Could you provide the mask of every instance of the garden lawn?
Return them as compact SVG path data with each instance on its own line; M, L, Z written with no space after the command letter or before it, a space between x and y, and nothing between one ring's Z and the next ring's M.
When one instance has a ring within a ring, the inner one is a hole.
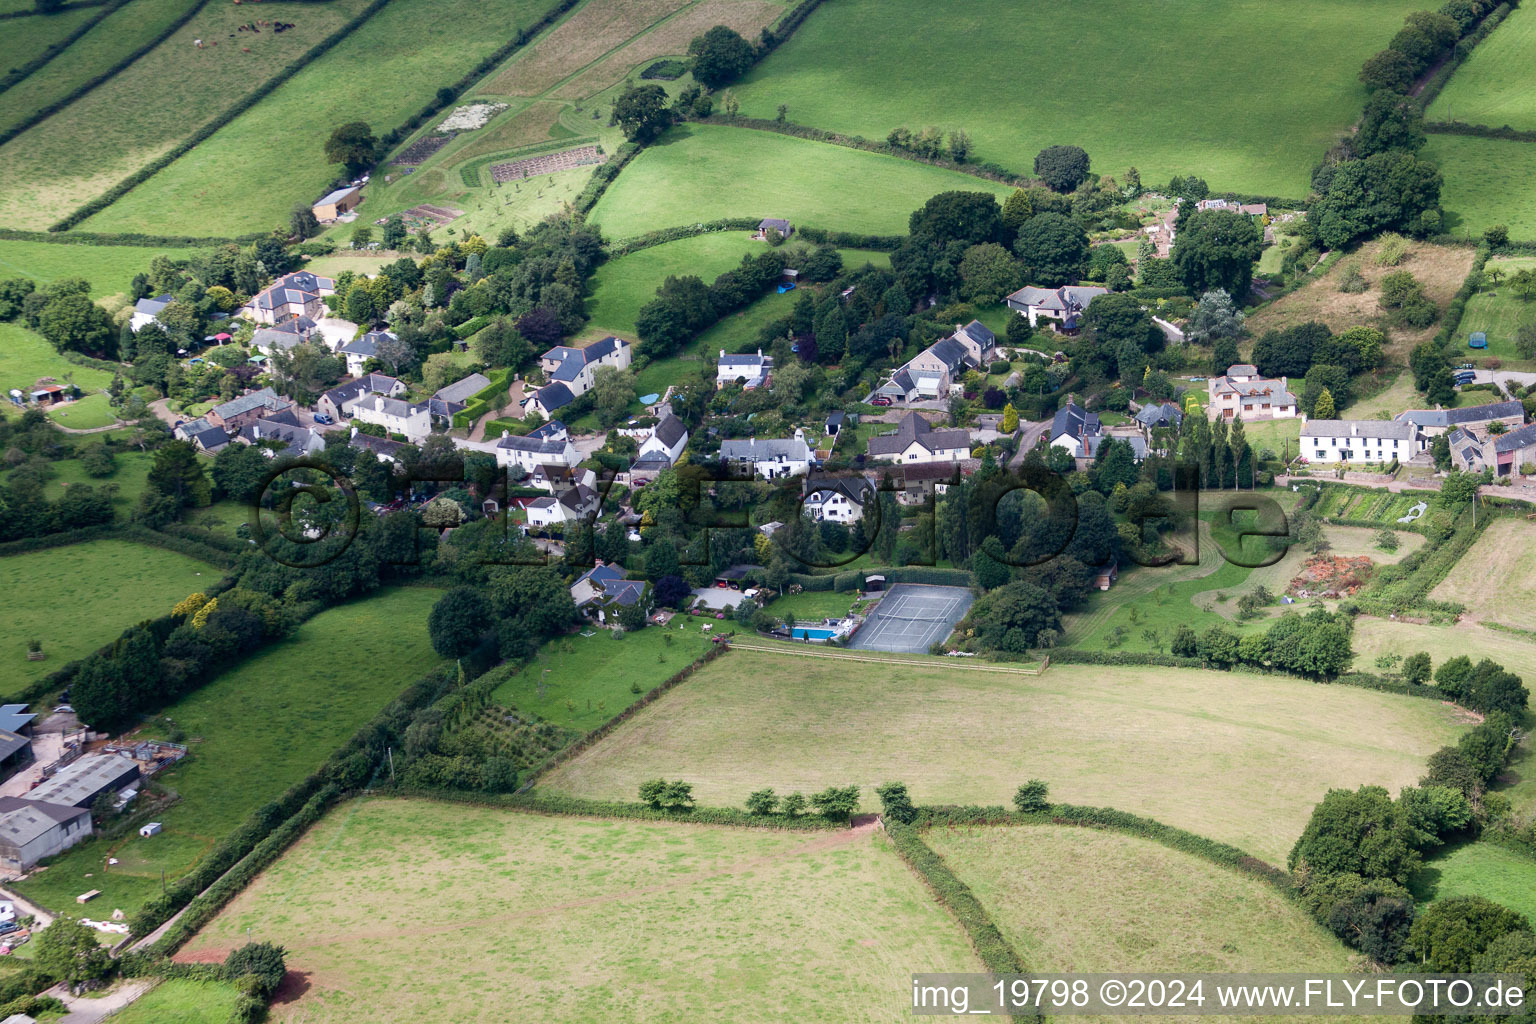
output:
M50 419L63 426L78 429L88 429L111 425L118 421L111 407L109 398L104 392L87 395L70 403L49 408L47 412Z
M1458 896L1476 895L1485 897L1536 920L1536 856L1520 853L1489 842L1473 842L1459 845L1440 855L1427 860L1423 868L1409 880L1409 887L1417 900L1424 902Z
M110 1018L111 1024L225 1024L232 1019L239 993L232 983L183 979L164 980L147 994Z
M830 591L804 591L798 594L788 594L773 600L765 609L770 614L782 620L791 614L799 622L846 616L857 597L855 593Z
M191 756L156 780L182 797L163 813L164 831L147 841L134 834L108 843L93 841L75 848L19 888L55 911L73 910L73 896L91 887L102 890L101 904L133 913L145 898L159 891L161 870L169 881L181 876L252 811L313 772L332 751L439 661L429 645L427 615L441 592L430 588L396 588L331 609L305 622L292 637L255 655L165 710L143 733L163 737L167 718L187 735ZM118 857L120 864L107 868L106 858Z
M562 726L590 732L703 654L710 644L699 628L704 619L683 615L669 628L651 626L616 640L614 631L597 628L590 637L575 634L545 643L533 661L514 673L515 665L494 670L503 677L492 698L496 703L549 720ZM546 692L542 698L538 695L541 679Z
M33 74L7 91L4 113L0 113L0 131L9 128L42 109L65 98L86 82L156 38L168 26L196 4L199 0L136 0L106 16L39 72Z
M42 285L61 278L84 278L91 283L91 296L97 299L126 294L135 274L148 271L152 259L161 254L184 260L196 255L197 250L126 246L99 246L0 239L0 277L27 277Z
M98 478L86 474L79 459L67 459L50 463L53 472L44 489L44 495L51 501L61 497L69 486L80 485L95 487L111 484L118 488L115 504L119 510L125 513L131 510L147 488L147 476L153 465L154 455L147 453L118 451L115 455L114 471L110 476ZM189 514L188 519L199 516L208 510L200 510ZM82 439L82 445L98 443L94 438Z
M1054 665L1039 677L968 671L960 665L867 665L846 660L736 651L710 664L592 747L543 778L540 790L603 799L633 799L639 782L659 776L689 780L701 805L738 805L756 788L811 794L830 785L859 785L865 810L878 807L873 787L894 780L907 782L917 803L1006 804L1021 781L1035 776L1049 781L1053 799L1136 812L1240 847L1273 863L1281 863L1327 789L1373 783L1395 789L1416 782L1429 754L1460 731L1453 710L1434 702L1285 678L1176 669Z
M274 1019L307 1024L370 1024L378 1019L378 993L388 991L391 1019L631 1021L893 1020L907 1013L909 977L915 963L934 970L975 971L981 968L959 928L880 836L867 833L798 833L666 823L557 818L430 801L374 799L338 807L191 941L186 958L210 958L249 940L279 942L311 985L297 1002L275 1008ZM442 1013L450 992L454 1012Z
M42 378L50 377L60 381L71 380L85 392L107 388L113 375L109 372L71 363L39 335L15 323L0 322L0 390L29 389Z
M1307 971L1348 973L1352 954L1331 934L1270 885L1236 871L1138 837L1088 828L1028 825L929 830L924 839L972 891L1030 969L1043 972L1274 972Z
M0 147L0 221L11 227L44 229L143 166L156 159L331 34L365 6L367 0L328 0L324 3L267 0L259 15L243 6L213 1L155 49L74 103ZM137 229L148 233L217 236L240 234L207 217L177 219L167 208ZM296 26L281 33L238 31L239 26L259 20L282 21ZM265 191L259 181L230 173L226 164L220 174L240 191ZM337 121L305 119L325 126L313 152L320 161L324 136ZM258 150L286 150L292 160L305 150L271 145L271 138ZM136 0L124 13L138 9L145 0Z
M1457 68L1428 108L1427 117L1435 121L1457 121L1494 127L1509 126L1523 130L1536 129L1536 98L1524 84L1524 78L1536 58L1536 10L1516 6L1487 38L1475 47L1466 61Z
M625 238L662 228L704 222L727 217L782 217L798 226L806 224L836 230L892 235L906 233L909 213L937 193L950 190L985 191L1003 197L1011 190L999 184L903 159L761 131L695 124L672 129L660 142L647 148L626 167L594 208L590 217L610 238Z
M1466 618L1476 621L1490 620L1525 629L1532 628L1532 610L1536 608L1536 523L1521 517L1510 516L1501 518L1487 526L1442 582L1431 591L1430 599L1461 603L1467 607Z
M123 630L144 619L168 613L176 602L222 578L220 569L184 555L115 539L104 539L0 557L0 608L0 680L0 696L11 696L27 684L114 640ZM27 661L26 642L41 639L45 660Z
M324 144L334 126L353 119L365 120L381 135L421 108L436 87L453 82L523 27L541 17L550 0L400 0L387 6L330 51L192 151L81 226L88 230L205 234L265 231L286 222L295 203L311 204L335 178L336 168L325 161ZM325 96L325 117L314 117L316 96Z
M1462 320L1452 341L1450 350L1455 362L1498 359L1507 365L1525 360L1513 343L1519 326L1536 322L1536 301L1522 299L1508 284L1506 278L1523 269L1536 268L1536 258L1529 257L1491 259L1484 269L1498 268L1504 271L1506 279L1496 286L1484 283L1468 302ZM1474 332L1484 332L1488 344L1485 350L1470 349L1468 342Z
M1003 0L975 0L960 6L912 0L840 0L819 9L735 89L743 115L770 119L784 103L790 121L881 140L895 127L963 129L972 137L973 157L1028 174L1039 149L1068 142L1086 148L1098 173L1119 177L1133 164L1148 184L1191 173L1204 177L1214 189L1297 197L1307 195L1311 166L1356 119L1366 96L1356 77L1363 61L1385 45L1415 5L1407 0L1367 0L1346 4L1315 0L1276 5L1257 0L1201 0L1173 5L1111 0L1095 5L1091 19L1069 0L1023 5ZM962 74L934 74L934 68L964 53Z
M1475 238L1493 224L1506 225L1513 240L1536 240L1536 143L1451 135L1432 135L1420 155L1440 167L1445 180L1441 200L1447 215L1445 228L1454 234Z

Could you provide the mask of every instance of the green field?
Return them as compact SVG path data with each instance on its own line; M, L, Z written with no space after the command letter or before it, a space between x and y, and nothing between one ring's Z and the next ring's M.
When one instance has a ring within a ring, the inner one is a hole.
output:
M1031 825L930 830L925 840L969 886L1030 969L1045 972L1143 971L1148 972L1273 972L1288 971L1349 972L1351 956L1342 944L1270 885L1205 860L1132 836L1083 828Z
M728 316L706 329L686 345L674 356L652 362L636 375L637 394L663 393L668 385L696 377L704 363L709 363L709 376L714 377L713 361L721 349L733 353L752 350L757 347L759 335L763 326L792 312L798 297L797 290L781 294L774 291L757 300L745 309Z
M50 463L52 474L44 486L44 496L50 500L58 500L68 487L78 484L94 487L112 484L117 487L116 506L122 512L128 512L147 488L147 476L155 458L152 454L140 452L117 452L115 456L115 468L112 475L99 479L86 474L79 459L65 459ZM94 437L81 440L82 446L97 443Z
M159 254L185 260L196 254L196 249L165 249L130 246L93 246L0 239L0 278L23 277L32 279L41 285L60 278L78 277L91 281L91 296L96 299L125 294L135 274L148 271L152 259Z
M366 0L327 0L323 3L264 1L259 10L222 2L210 2L188 23L144 57L73 104L0 147L0 218L7 226L43 229L165 152L332 33L364 6ZM162 209L140 229L150 233L213 236L239 233L205 217L172 224L171 209ZM236 31L238 26L258 20L279 20L296 26L279 34L266 29L258 33ZM252 179L241 178L242 192L259 193L269 190ZM312 150L319 161L326 127ZM286 149L297 163L298 149L263 146ZM184 203L195 197L177 196Z
M0 116L0 130L9 128L43 108L64 98L93 77L155 38L171 23L195 4L198 0L137 0L132 5L120 8L105 17L47 65L45 71L30 76L5 93L5 111Z
M1477 659L1490 658L1521 677L1530 685L1536 682L1536 643L1524 636L1485 628L1470 622L1461 622L1454 626L1438 626L1360 617L1357 621L1353 642L1356 653L1354 667L1361 671L1375 671L1374 662L1379 655L1393 653L1405 655L1421 651L1429 653L1436 668L1448 659L1465 654ZM1536 762L1530 762L1528 774L1536 774Z
M634 338L634 317L640 308L655 298L655 292L667 276L695 275L708 283L721 273L738 265L743 255L762 252L765 243L753 242L748 231L722 231L697 236L651 247L611 260L599 267L589 282L590 298L587 304L591 327Z
M611 630L596 629L591 636L572 635L546 643L534 660L514 674L507 668L495 670L505 677L494 693L493 702L575 729L590 731L609 719L702 654L709 647L699 621L685 615L665 629L655 626L617 638ZM639 686L640 693L632 692L631 686ZM541 682L545 692L539 696Z
M1507 225L1512 240L1536 240L1536 144L1524 142L1464 136L1432 135L1420 155L1437 165L1443 174L1442 206L1447 214L1446 227L1451 233L1474 238L1494 223Z
M548 0L396 0L327 53L188 154L82 225L85 230L205 234L262 231L286 222L294 203L312 203L334 179L337 169L324 161L323 144L334 126L353 119L366 120L380 135L419 109L435 87L452 82L547 8ZM316 97L324 97L325 117L314 117Z
M171 979L162 982L127 1008L109 1018L112 1024L225 1024L232 1019L239 992L232 983Z
M1012 190L996 183L903 159L754 130L705 125L687 125L673 130L633 160L595 206L590 217L610 238L626 238L652 230L731 217L776 217L829 229L880 234L905 234L910 212L935 194L949 190L986 191L1002 196Z
M1439 856L1427 860L1420 872L1411 879L1409 885L1416 898L1422 901L1468 895L1483 896L1536 920L1536 856L1521 853L1487 842L1474 842L1460 845Z
M0 618L0 677L6 682L0 695L11 695L26 684L112 641L122 630L146 618L168 613L174 603L220 579L224 573L215 567L180 554L114 539L103 540L0 557L0 594L6 595L4 616ZM26 643L39 638L47 658L41 661L26 660Z
M117 418L111 407L109 396L101 392L85 396L73 402L48 409L49 418L63 426L76 429L88 429L105 426L115 423Z
M72 381L78 387L87 392L106 388L111 383L112 373L71 363L41 337L16 323L0 323L0 389L28 389L41 378L50 377L60 381Z
M632 799L640 781L660 775L691 781L702 805L739 805L749 791L765 786L808 793L833 785L859 784L867 807L875 806L873 787L893 779L907 782L917 803L958 802L1005 804L1023 779L1046 778L1056 800L1131 810L1241 847L1273 862L1282 862L1316 802L1330 787L1377 783L1393 788L1416 781L1428 754L1456 735L1454 713L1437 703L1283 678L1184 670L1054 665L1039 678L971 672L949 665L890 667L738 651L710 665L543 780L541 788L580 796Z
M378 799L348 804L333 812L245 891L188 946L186 956L203 959L253 939L283 944L290 968L305 973L311 987L297 1002L276 1008L276 1019L307 1024L365 1024L379 1019L379 993L387 991L394 1020L735 1021L794 1020L889 1021L906 1015L912 969L975 971L981 969L958 927L879 836L849 831L810 834L676 824L555 818L434 802Z
M797 621L818 620L825 618L839 618L847 615L857 595L852 593L831 591L805 591L798 594L788 594L773 600L765 609L768 613L782 620L792 614Z
M1437 121L1457 121L1494 127L1509 126L1519 129L1536 129L1536 101L1525 81L1536 55L1536 11L1516 6L1488 37L1474 48L1466 61L1457 68L1428 108L1427 118Z
M1494 286L1485 282L1467 303L1463 318L1452 341L1452 347L1458 360L1501 359L1506 365L1523 359L1514 344L1515 333L1521 325L1536 322L1536 302L1523 299L1508 286L1507 277L1521 270L1536 267L1536 258L1528 257L1491 259L1485 268L1502 268L1507 279ZM1480 351L1469 348L1468 343L1471 333L1483 331L1487 338L1487 350Z
M90 8L67 8L51 15L20 18L8 20L0 37L0 68L6 74L40 57L81 26L99 15L101 11ZM49 75L49 63L32 72L32 75Z
M290 639L255 655L164 711L187 735L191 753L185 762L156 780L182 797L163 814L164 832L146 840L134 833L105 845L96 841L74 849L19 886L30 896L56 911L74 907L73 896L92 887L103 891L97 905L132 911L159 888L162 869L169 880L178 877L251 812L309 774L354 731L438 662L427 637L426 618L440 592L427 588L397 588L326 611L304 623ZM106 858L118 857L120 864L107 868ZM158 718L148 734L161 728Z
M1096 172L1120 176L1133 164L1148 184L1191 172L1207 179L1212 188L1304 197L1313 163L1357 117L1365 95L1356 77L1361 63L1390 39L1414 4L1403 0L1365 0L1346 4L1307 0L1281 5L1255 0L1198 0L1175 4L1112 0L1094 5L1091 16L1069 0L1022 5L1002 0L974 0L961 6L910 0L841 0L823 6L736 88L743 115L773 119L778 104L786 104L790 121L881 140L895 127L964 129L972 138L975 156L1028 174L1037 151L1051 144L1077 144L1089 151Z

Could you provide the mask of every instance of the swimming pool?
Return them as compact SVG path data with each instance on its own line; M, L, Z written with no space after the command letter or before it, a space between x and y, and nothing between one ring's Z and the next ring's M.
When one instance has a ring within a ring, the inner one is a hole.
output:
M792 637L796 639L821 640L827 640L837 635L837 631L830 628L813 628L797 627L791 630Z

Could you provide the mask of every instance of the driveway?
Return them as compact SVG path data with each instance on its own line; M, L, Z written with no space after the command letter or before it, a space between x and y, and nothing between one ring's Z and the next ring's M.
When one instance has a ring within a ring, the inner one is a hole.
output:
M44 994L62 1001L70 1012L58 1020L58 1024L95 1024L129 1005L150 990L154 983L149 980L122 981L104 994L78 997L70 994L67 986L62 983L49 989Z
M1507 388L1510 383L1514 383L1524 387L1528 387L1536 383L1536 372L1501 370L1493 371L1485 369L1474 370L1474 383L1497 383L1505 394L1505 398L1509 397Z
M1026 455L1038 442L1041 436L1045 434L1051 425L1052 420L1044 420L1036 422L1025 421L1020 424L1019 446L1014 456L1009 460L1008 467L1016 470L1022 463Z

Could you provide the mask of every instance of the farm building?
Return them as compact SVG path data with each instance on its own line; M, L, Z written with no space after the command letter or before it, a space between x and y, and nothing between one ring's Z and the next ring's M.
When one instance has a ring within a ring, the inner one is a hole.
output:
M795 229L790 221L780 218L764 218L759 223L755 237L760 240L766 240L769 230L777 233L781 239L787 239L793 234Z
M12 770L30 762L32 758L30 738L10 730L0 729L0 777L9 774Z
M1480 436L1464 429L1453 430L1448 436L1453 466L1464 471L1479 472L1486 468L1501 476L1512 476L1528 464L1536 464L1536 422L1516 430L1494 435Z
M42 800L0 796L0 870L27 871L40 860L66 850L92 833L90 814L87 805L68 806Z
M141 776L139 765L130 758L114 754L86 755L63 767L30 791L29 798L35 802L53 803L68 807L88 808L97 797L104 793L115 793L138 781Z
M319 223L333 223L341 217L355 209L361 203L361 188L349 186L332 192L323 197L312 206L312 212Z

